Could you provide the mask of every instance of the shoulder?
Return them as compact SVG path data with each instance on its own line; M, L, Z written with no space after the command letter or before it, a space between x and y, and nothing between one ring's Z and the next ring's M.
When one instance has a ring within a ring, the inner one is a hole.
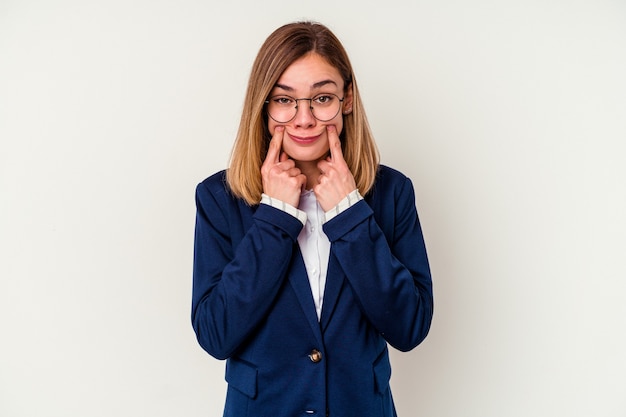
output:
M199 183L197 188L198 192L206 190L208 192L214 193L227 192L228 189L226 181L226 170L222 170L217 172L205 179Z
M198 205L205 206L211 205L212 206L216 205L221 208L227 209L226 208L239 205L242 201L233 196L229 189L226 178L226 170L222 170L210 176L199 183L196 188L196 200Z
M415 202L415 194L412 182L409 178L400 171L384 166L380 166L379 168L374 186L365 198L374 213L374 217L383 232L390 242L396 240L398 229L417 222L417 210Z
M395 169L385 165L380 165L377 172L377 176L376 181L382 180L398 182L402 182L408 179L406 175L399 171Z
M410 179L406 175L399 171L390 167L381 164L378 169L375 182L371 192L372 195L376 196L376 195L388 197L391 195L397 195L412 189L412 184Z

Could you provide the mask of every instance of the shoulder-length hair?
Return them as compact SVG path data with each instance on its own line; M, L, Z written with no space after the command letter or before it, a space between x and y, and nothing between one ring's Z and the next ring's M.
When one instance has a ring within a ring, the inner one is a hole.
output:
M263 190L260 170L268 151L271 135L269 131L265 102L283 72L295 61L312 52L324 58L338 70L344 82L344 93L352 89L353 100L352 111L344 115L344 127L340 136L344 158L354 177L360 193L365 196L374 184L379 162L379 154L370 129L358 90L353 70L346 51L338 39L326 26L312 22L297 22L285 25L274 31L266 40L260 49L252 67L238 132L230 158L230 165L226 175L228 186L234 195L244 200L250 205L259 204Z

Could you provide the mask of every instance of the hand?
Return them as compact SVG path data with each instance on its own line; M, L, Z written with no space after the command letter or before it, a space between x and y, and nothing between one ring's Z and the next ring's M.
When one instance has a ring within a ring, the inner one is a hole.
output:
M327 129L330 152L330 156L319 162L317 166L321 173L318 179L318 184L312 188L320 205L324 211L328 211L334 207L350 193L356 189L356 183L353 176L344 159L338 134L335 125L328 125Z
M270 144L266 158L261 168L262 181L264 193L273 198L280 200L293 206L298 208L301 191L306 184L306 176L295 166L295 162L288 157L286 153L282 151L282 143L284 132L284 126L277 126Z

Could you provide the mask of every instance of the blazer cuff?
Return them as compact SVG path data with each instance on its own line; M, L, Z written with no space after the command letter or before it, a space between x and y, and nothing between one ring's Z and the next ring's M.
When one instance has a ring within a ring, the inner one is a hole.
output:
M289 204L277 199L271 197L263 193L262 195L261 204L266 204L283 211L297 218L301 222L303 226L306 224L307 216L305 212Z
M373 215L373 211L364 199L363 199L352 205L350 209L342 212L323 224L323 230L331 242L336 241Z
M259 205L253 217L257 220L270 224L282 230L287 234L296 242L298 236L304 226L299 219L278 208L276 208L266 204L259 204Z

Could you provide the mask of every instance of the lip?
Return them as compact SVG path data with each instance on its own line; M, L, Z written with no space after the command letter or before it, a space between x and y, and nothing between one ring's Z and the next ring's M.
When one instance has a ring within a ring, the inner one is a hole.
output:
M302 144L310 144L318 140L322 135L323 134L320 134L312 136L302 136L294 135L290 133L287 134L289 135L290 139L297 143Z

